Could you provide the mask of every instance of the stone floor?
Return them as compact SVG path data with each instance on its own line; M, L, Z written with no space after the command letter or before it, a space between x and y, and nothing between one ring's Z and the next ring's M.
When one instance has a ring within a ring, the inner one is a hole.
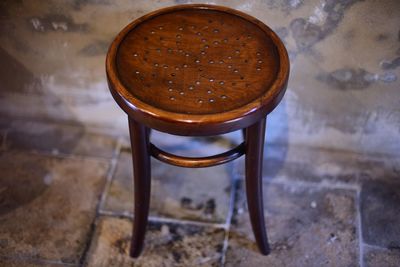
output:
M291 62L291 75L285 99L268 117L263 177L265 220L272 249L270 256L262 256L258 253L251 230L244 191L244 165L243 158L222 166L194 170L174 167L152 160L152 189L150 219L143 256L134 260L128 256L133 214L132 168L126 117L109 94L104 71L104 59L110 42L118 31L130 21L158 8L192 2L184 0L70 0L1 0L0 5L0 267L73 266L294 266L400 267L400 66L400 0L354 0L219 0L198 2L223 5L238 9L259 18L279 34L288 49ZM167 151L184 155L211 155L228 149L241 141L241 132L206 138L184 138L153 132L151 141Z
M126 138L98 134L83 130L79 126L18 121L11 122L1 121L2 143L0 157L1 188L0 193L0 266L241 266L400 266L400 209L399 158L363 156L345 151L334 151L298 146L285 147L268 143L265 148L264 189L265 218L272 249L270 256L260 256L255 245L250 226L243 187L243 158L223 166L193 170L169 166L153 160L151 215L143 256L136 260L129 259L128 253L132 214L131 152ZM211 138L190 138L174 137L156 132L152 136L153 142L175 153L204 155L224 150L239 141L240 133Z

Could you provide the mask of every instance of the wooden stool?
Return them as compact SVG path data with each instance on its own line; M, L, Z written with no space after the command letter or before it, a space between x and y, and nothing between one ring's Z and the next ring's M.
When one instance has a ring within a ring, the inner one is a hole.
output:
M269 250L264 220L262 188L262 166L265 124L265 118L278 104L284 95L289 73L289 61L285 47L274 32L260 21L244 13L229 8L218 6L197 4L195 5L183 5L166 8L148 14L132 22L121 31L110 46L107 56L106 69L109 88L115 100L128 115L134 171L134 219L132 240L130 253L133 258L139 256L142 250L149 210L151 177L150 156L173 165L185 167L208 167L228 162L245 154L247 202L254 235L261 253L268 254ZM206 136L226 133L242 129L244 134L244 142L234 149L218 155L201 158L182 157L170 154L156 147L149 141L150 129L155 129L166 133L185 136Z

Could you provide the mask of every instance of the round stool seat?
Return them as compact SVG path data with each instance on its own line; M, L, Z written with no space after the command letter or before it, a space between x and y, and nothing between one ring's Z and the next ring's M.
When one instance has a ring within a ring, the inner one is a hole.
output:
M113 42L107 56L106 68L109 87L115 99L124 111L137 121L155 129L179 135L199 135L218 134L244 128L264 117L279 103L285 91L289 72L289 62L285 48L274 32L260 21L245 14L228 8L208 5L182 5L156 11L136 20L123 29Z

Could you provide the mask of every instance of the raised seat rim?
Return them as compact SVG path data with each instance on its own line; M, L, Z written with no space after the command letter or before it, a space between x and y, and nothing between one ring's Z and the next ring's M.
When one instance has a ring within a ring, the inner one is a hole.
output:
M245 13L223 6L203 4L187 4L185 5L178 5L161 9L154 11L135 20L129 24L119 33L111 44L108 51L106 59L106 71L109 88L114 98L121 108L132 118L152 128L165 132L181 135L207 135L224 133L240 129L249 126L264 117L275 108L282 98L286 89L289 73L289 60L286 49L278 36L269 27L259 20ZM274 81L268 90L260 97L246 104L235 109L220 113L204 114L191 114L177 113L161 109L148 104L134 97L122 83L119 78L116 66L116 58L119 46L129 32L141 23L156 16L186 9L198 9L213 10L227 13L238 16L252 23L265 32L273 42L278 52L279 60L279 69Z

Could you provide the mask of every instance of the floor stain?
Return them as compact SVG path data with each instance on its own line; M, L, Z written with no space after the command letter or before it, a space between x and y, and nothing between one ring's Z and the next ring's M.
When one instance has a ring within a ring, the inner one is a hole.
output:
M0 217L18 208L31 202L43 194L53 181L51 175L46 168L35 162L27 162L21 166L18 164L11 164L11 167L9 161L5 159L6 155L0 155L0 170L1 174L0 191ZM14 175L16 171L19 175Z
M93 5L111 5L112 1L108 0L74 0L72 3L72 5L75 10L79 10L83 7L90 4Z
M294 38L299 52L305 51L311 48L315 44L328 36L337 28L339 23L343 19L345 11L359 0L346 0L338 1L329 0L322 2L321 6L316 7L314 13L308 18L296 18L292 20L289 27Z
M111 41L98 40L82 48L79 52L79 54L85 56L90 56L88 57L94 56L105 55L111 42Z
M361 68L357 69L347 68L342 68L329 73L320 74L317 77L318 80L323 81L329 84L333 87L341 90L358 89L365 89L369 87L373 82L373 74L372 74Z
M12 56L6 51L0 47L0 92L4 91L16 93L17 92L24 93L29 92L33 92L37 93L42 91L41 87L42 87L40 80L34 76L32 72L25 67L22 63ZM14 79L17 75L19 79Z
M287 13L288 14L292 11L300 8L304 4L304 0L282 0L284 1L276 0L268 0L264 2L268 5L268 8L273 9L279 9L283 12Z
M381 65L382 69L386 70L390 69L394 69L400 66L400 57L396 57L395 59L387 61L386 60L382 62L381 61Z
M316 79L331 85L332 88L342 90L359 90L368 88L372 84L378 81L385 83L391 83L397 80L397 75L391 72L387 72L382 74L374 74L369 72L362 68L342 68L326 73L321 73L317 75Z
M41 17L33 17L29 18L27 22L30 28L35 31L38 32L60 31L65 32L88 32L90 26L86 23L75 23L73 19L69 16L62 14L48 14Z

